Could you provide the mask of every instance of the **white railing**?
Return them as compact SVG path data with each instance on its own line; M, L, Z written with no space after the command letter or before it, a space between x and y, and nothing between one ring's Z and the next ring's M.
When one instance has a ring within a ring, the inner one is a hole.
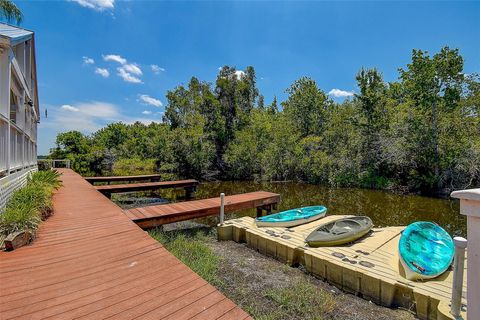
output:
M59 168L71 168L71 161L68 159L38 159L37 162L38 164L42 164L42 168L44 169Z
M28 176L33 172L37 171L37 167L31 167L14 173L0 179L0 215L4 209L7 202L10 198L13 193L20 188L24 187L26 185Z

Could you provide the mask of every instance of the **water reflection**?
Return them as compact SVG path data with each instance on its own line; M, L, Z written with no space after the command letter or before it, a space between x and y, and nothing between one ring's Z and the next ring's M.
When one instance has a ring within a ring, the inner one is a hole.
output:
M459 214L459 201L433 198L414 195L398 195L383 191L346 188L330 188L314 185L292 182L266 183L259 183L248 181L236 181L234 182L212 182L202 183L199 187L195 198L200 199L218 196L222 191L227 195L262 190L281 194L281 202L278 210L284 210L302 206L317 205L325 205L328 209L327 214L343 214L366 215L370 217L376 226L407 225L415 221L432 221L443 227L452 235L466 235L466 218ZM183 190L164 190L155 195L172 202L183 200ZM255 216L255 210L244 210L238 214Z

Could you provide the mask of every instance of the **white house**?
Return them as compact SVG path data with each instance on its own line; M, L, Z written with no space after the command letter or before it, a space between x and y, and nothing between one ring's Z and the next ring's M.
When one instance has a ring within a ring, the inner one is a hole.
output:
M37 170L37 125L40 119L37 86L34 32L20 28L0 23L0 210L2 209L12 192L25 184L26 178L30 172Z

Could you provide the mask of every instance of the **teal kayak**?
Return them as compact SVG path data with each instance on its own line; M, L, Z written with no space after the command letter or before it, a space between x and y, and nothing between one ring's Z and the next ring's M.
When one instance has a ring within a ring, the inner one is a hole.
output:
M407 280L413 280L433 278L438 276L445 272L451 264L454 256L454 244L450 235L441 227L431 222L416 222L409 225L403 232L400 238L399 245L399 252L400 260L405 270Z
M291 227L307 223L324 217L326 213L327 208L323 206L311 206L309 207L305 207L293 209L274 214L269 215L262 217L260 217L255 220L258 227Z

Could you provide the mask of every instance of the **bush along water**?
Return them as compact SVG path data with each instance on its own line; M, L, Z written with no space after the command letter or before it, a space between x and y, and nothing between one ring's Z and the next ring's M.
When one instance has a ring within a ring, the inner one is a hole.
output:
M47 219L52 213L53 206L52 203L53 192L61 186L60 175L57 171L51 170L34 172L28 179L26 186L14 192L7 204L4 211L0 215L0 239L5 239L14 234L20 232L26 232L34 236L42 220Z

